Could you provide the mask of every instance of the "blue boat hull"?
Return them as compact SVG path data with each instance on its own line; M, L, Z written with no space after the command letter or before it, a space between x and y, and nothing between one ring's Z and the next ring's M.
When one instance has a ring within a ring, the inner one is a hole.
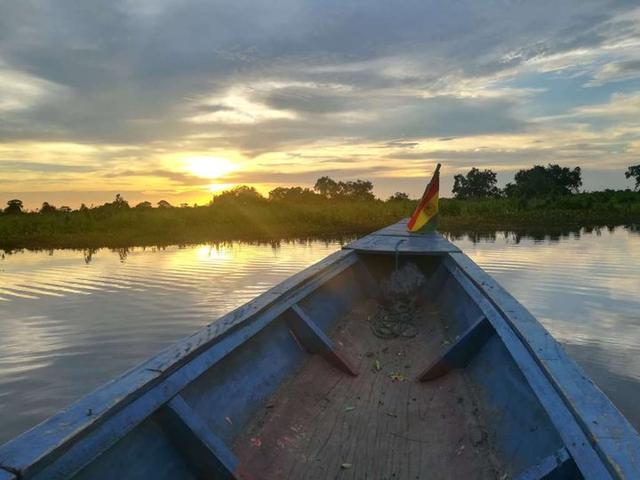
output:
M31 479L214 478L245 479L308 478L640 478L640 437L629 423L530 313L462 252L439 235L407 235L399 223L358 240L171 347L0 448L0 480ZM424 277L415 301L429 313L417 320L417 334L393 339L377 338L369 326L384 285L391 275L411 265Z

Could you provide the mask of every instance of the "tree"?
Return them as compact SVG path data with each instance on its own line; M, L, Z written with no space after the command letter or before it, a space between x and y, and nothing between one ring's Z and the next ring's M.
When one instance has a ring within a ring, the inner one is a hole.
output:
M372 182L358 179L354 181L338 182L338 191L336 197L350 200L363 201L375 200L375 196L372 192L373 186Z
M632 178L635 180L635 185L634 189L638 190L640 187L640 164L633 166L629 166L626 172L625 171L625 176L627 179Z
M127 201L123 198L121 194L117 194L113 202L108 202L103 205L99 208L104 211L111 212L115 210L125 209L129 209L130 207Z
M7 202L7 206L4 210L5 215L6 214L19 214L23 213L23 203L21 200L17 199L12 199Z
M269 200L272 201L295 202L307 202L316 200L319 195L309 188L295 187L278 187L269 192Z
M362 180L358 179L354 181L337 182L326 176L318 179L313 188L323 197L327 199L342 199L363 201L376 199L372 192L373 184L369 181Z
M409 195L403 192L396 192L388 198L387 202L396 202L405 201L409 200Z
M582 186L581 171L580 167L571 168L550 164L546 167L537 165L530 169L518 171L514 177L515 183L509 183L505 188L505 194L508 196L520 196L529 198L531 197L549 195L566 195L579 192L579 187Z
M61 206L59 209L60 212L65 213L71 213L72 211L71 207L67 206Z
M454 176L454 183L453 192L456 198L462 199L477 198L486 198L497 197L501 194L497 186L497 174L493 171L488 169L481 171L477 168L473 168L465 175L459 174Z
M246 205L264 202L267 200L253 187L241 185L228 190L223 191L218 195L214 197L212 203L218 204L223 203L232 203L240 205Z
M317 180L313 188L322 196L328 199L336 197L338 192L338 183L333 180L327 176L323 176Z
M128 202L118 193L115 198L114 202L112 204L113 207L120 208L130 208Z
M49 214L54 213L58 210L57 209L54 205L52 205L45 201L42 205L40 209L40 213L45 214Z
M164 200L161 200L157 202L158 209L159 208L164 209L168 208L172 208L172 206L168 201Z
M144 201L139 203L134 207L137 209L148 209L152 208L152 206L151 202L147 201Z

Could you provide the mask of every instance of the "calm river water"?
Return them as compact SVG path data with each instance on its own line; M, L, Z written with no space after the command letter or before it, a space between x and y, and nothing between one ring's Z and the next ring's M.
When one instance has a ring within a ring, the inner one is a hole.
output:
M24 252L0 255L0 443L33 426L90 391L224 313L240 305L299 270L341 247L339 243L315 242L283 243L276 246L236 243L224 246L169 247L164 249L134 248L127 251L99 250L90 254L82 251ZM575 233L560 237L536 239L501 233L485 238L462 237L453 240L537 316L636 426L640 430L640 234L621 227L611 231Z

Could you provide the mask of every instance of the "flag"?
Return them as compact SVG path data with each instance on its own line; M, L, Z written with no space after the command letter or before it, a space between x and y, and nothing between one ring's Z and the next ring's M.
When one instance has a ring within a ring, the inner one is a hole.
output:
M431 180L427 186L423 195L416 209L407 224L407 231L414 233L426 233L435 231L437 227L438 215L439 211L438 207L439 191L439 176L440 164L437 164L435 171Z

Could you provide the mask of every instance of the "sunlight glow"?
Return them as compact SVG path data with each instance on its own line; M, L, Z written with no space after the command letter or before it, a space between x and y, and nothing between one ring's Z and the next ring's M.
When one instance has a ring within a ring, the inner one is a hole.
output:
M233 171L235 168L232 162L225 158L219 157L197 156L199 157L191 157L186 159L186 167L189 172L199 177L215 179L223 176Z
M208 188L208 191L214 193L233 188L236 184L232 183L219 183L215 184L211 184Z

